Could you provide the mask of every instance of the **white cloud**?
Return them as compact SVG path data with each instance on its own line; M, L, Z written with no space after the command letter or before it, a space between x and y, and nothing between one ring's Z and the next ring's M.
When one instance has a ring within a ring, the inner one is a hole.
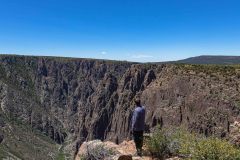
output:
M137 59L146 58L153 58L153 56L144 54L140 54L136 55L132 55L131 58Z
M106 51L102 51L101 53L102 55L106 55L108 53Z

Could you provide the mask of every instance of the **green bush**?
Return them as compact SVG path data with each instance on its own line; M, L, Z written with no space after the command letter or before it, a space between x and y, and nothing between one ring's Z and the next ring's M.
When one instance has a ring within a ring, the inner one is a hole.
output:
M157 129L149 139L147 140L146 145L148 150L153 156L158 158L163 159L172 155L177 155L186 159L193 160L240 160L240 150L225 140L214 137L204 137L204 136L191 133L183 129L175 128L176 129L166 130Z
M196 135L191 133L184 129L180 128L175 128L177 129L174 129L169 137L170 137L170 139L171 143L175 143L174 147L171 148L172 152L170 153L177 155L181 154L181 155L185 156L190 154L190 152L195 145L195 143L200 139ZM183 154L182 150L184 146L185 150L184 154Z
M189 156L189 159L196 160L240 160L240 150L236 148L228 142L227 141L212 137L208 138L203 138L193 142L193 143L187 145L183 144L181 146L180 153L184 154Z
M146 146L148 150L152 155L152 156L157 157L161 159L163 159L169 155L170 154L170 150L169 149L170 143L169 139L166 134L165 130L162 130L158 128L153 134L146 142Z

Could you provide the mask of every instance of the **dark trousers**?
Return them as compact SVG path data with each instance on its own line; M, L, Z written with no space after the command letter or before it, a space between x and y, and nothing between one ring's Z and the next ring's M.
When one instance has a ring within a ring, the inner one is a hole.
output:
M133 137L136 147L137 151L139 148L141 151L143 144L143 131L133 131Z

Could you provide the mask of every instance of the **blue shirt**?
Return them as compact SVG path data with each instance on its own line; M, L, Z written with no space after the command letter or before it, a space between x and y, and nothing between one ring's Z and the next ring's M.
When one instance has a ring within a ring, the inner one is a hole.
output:
M131 126L133 131L144 131L145 123L145 107L141 106L143 107L137 106L134 110L132 118L132 126Z

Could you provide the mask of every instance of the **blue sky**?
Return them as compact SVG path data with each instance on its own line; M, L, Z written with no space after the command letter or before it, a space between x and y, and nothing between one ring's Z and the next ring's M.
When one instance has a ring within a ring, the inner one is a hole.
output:
M201 55L240 55L240 0L142 0L47 0L0 0L0 53L5 54L41 55L58 56L112 59L144 62L149 61L159 61L174 60Z

